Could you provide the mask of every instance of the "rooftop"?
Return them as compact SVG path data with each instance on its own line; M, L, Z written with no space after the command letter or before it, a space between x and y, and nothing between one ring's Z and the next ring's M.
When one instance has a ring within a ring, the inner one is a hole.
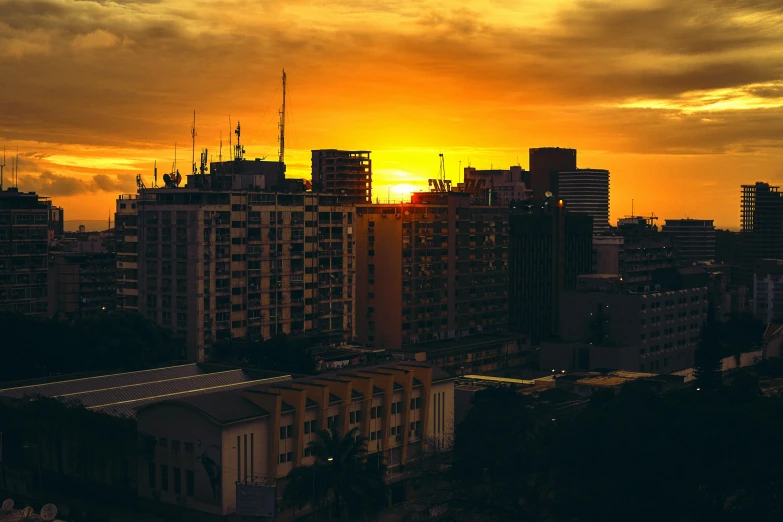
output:
M135 417L136 408L167 399L180 398L241 389L264 384L289 381L293 376L272 372L247 372L241 369L211 367L195 363L155 369L59 381L0 389L0 398L18 398L35 395L77 401L88 409L114 416Z

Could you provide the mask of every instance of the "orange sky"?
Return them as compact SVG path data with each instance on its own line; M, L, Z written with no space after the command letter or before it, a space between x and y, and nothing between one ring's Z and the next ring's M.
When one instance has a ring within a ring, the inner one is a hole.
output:
M0 0L0 143L20 153L20 190L37 190L65 208L67 220L107 218L117 194L134 190L136 172L151 182L154 159L162 172L171 167L174 143L179 143L178 168L189 172L191 111L198 111L196 148L208 147L215 160L221 130L228 150L229 117L241 120L248 157L276 157L281 68L288 73L287 164L290 177L309 176L311 148L367 149L373 151L375 195L385 199L438 174L438 153L444 152L448 175L455 180L460 164L482 168L526 165L529 147L558 146L578 148L580 166L611 169L612 220L630 213L632 198L638 213L669 217L715 218L717 226L737 228L739 219L739 184L757 181L783 182L781 150L783 143L783 8L778 0L545 1L499 0L481 2L412 0L281 1L219 0Z

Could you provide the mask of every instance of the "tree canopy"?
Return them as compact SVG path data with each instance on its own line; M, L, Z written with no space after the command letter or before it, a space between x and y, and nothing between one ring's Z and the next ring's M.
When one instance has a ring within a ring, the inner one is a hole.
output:
M4 345L10 348L3 352L4 360L0 368L0 381L11 381L42 377L59 374L105 370L122 370L127 371L147 368L184 358L184 343L139 314L124 312L109 312L95 316L79 319L69 322L10 313L0 313L0 330Z
M762 396L754 369L735 372L722 388L707 393L691 388L660 395L631 382L618 394L604 393L569 414L557 415L537 407L535 402L506 389L489 389L476 393L471 409L457 428L450 504L461 520L501 520L569 522L641 522L667 520L681 522L762 521L783 519L783 455L774 449L783 425L783 400Z

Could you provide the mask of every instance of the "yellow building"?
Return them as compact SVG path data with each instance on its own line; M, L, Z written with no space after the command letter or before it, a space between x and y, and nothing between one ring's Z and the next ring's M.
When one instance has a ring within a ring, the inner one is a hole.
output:
M368 453L382 452L388 467L387 482L397 482L409 477L409 472L431 446L448 447L453 439L454 413L454 380L444 371L429 365L414 363L395 363L298 379L287 382L159 402L140 408L137 413L138 435L146 450L139 458L138 491L140 497L217 515L231 515L237 512L237 485L258 484L274 490L277 514L284 509L281 500L287 475L294 467L313 463L307 447L319 429L333 427L343 434L355 427L368 439Z

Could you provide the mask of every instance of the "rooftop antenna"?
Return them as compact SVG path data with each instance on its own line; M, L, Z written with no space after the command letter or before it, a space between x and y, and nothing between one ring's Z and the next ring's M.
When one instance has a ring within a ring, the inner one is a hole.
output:
M219 155L219 163L222 163L222 129L220 132L220 138Z
M0 191L2 191L3 185L3 168L5 167L6 163L6 148L4 144L3 152L3 156L2 163L0 163Z
M632 199L632 217L635 217L634 210L634 199Z
M192 143L192 174L194 175L197 173L195 161L195 137L197 136L196 127L196 112L194 109L193 114L193 122L191 131Z
M241 125L238 120L237 126L235 131L234 131L237 136L237 141L235 146L235 152L234 157L235 161L239 161L243 159L243 156L245 152L244 148L241 145Z
M14 187L18 189L18 169L19 153L19 149L17 145L17 151L15 163L15 164Z
M459 162L457 177L457 183L459 183L460 174L462 170L461 165L461 159ZM464 173L463 175L463 183L464 181Z
M281 169L284 162L285 142L285 118L286 96L286 74L283 68L282 75L282 104L280 112L279 131L280 131L279 138L279 161Z
M177 160L176 158L177 148L177 144L175 141L174 148L174 159L172 167L172 173L176 172L176 164Z
M440 152L439 156L440 160L439 175L439 179L441 180L445 180L445 163L444 154Z
M154 177L153 188L156 188L157 186L157 182L158 174L156 161L155 159L154 166Z

